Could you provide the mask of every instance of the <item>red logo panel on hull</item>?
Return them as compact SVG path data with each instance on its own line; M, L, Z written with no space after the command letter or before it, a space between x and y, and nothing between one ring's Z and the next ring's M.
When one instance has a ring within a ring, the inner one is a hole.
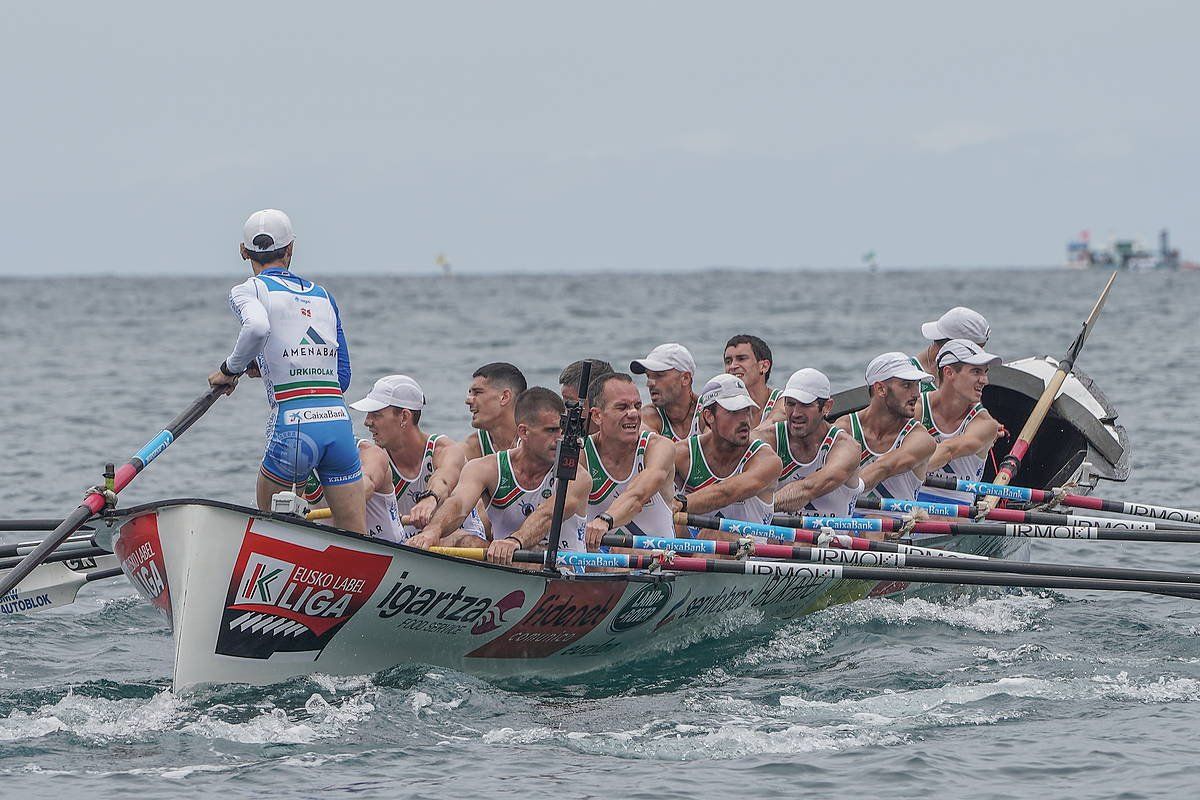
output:
M166 618L168 626L172 626L172 609L166 569L159 537L156 513L138 517L124 524L114 542L114 552L120 560L122 569L141 595L151 602Z
M573 644L594 629L608 616L625 590L625 583L618 581L590 582L552 581L534 608L515 625L503 634L468 654L472 658L537 658L552 655Z
M260 535L247 530L230 582L216 648L218 654L250 658L268 658L277 653L310 654L314 660L338 631L363 605L379 585L391 561L391 556L366 553L331 545L320 551Z

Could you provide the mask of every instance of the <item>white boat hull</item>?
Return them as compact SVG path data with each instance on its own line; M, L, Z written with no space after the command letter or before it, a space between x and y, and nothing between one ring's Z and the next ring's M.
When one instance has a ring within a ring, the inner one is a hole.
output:
M346 675L370 673L404 663L428 663L489 677L577 674L706 637L795 617L835 603L903 590L904 586L797 576L768 578L720 573L609 574L563 577L454 559L244 508L190 499L122 511L107 534L124 570L138 591L162 612L174 635L176 689L215 683L268 684L311 673ZM1024 542L992 537L969 537L959 540L977 553L1012 556Z

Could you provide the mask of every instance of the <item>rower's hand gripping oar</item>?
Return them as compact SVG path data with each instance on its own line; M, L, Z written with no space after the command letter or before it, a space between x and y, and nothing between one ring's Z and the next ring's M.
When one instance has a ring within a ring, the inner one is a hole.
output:
M140 449L110 477L106 475L106 487L96 487L89 491L82 504L69 515L32 551L6 575L0 578L0 598L8 593L66 539L80 528L94 515L99 513L111 502L115 502L115 495L131 482L144 468L207 411L217 399L225 393L224 386L212 388L194 402Z
M1018 472L1032 442L1078 357L1105 303L1117 275L1115 271L1108 281L1076 338L1065 356L1059 362L1058 367L1033 409L1008 455L1002 461L993 482L1006 486ZM988 497L983 510L984 516L997 506L1000 498Z
M591 374L591 361L584 360L578 388L579 401L567 401L561 420L562 434L556 456L556 481L554 505L547 549L543 563L546 570L554 570L557 565L557 555L561 538L561 528L564 515L569 482L576 477L583 437L588 433L584 415L588 407L588 390Z

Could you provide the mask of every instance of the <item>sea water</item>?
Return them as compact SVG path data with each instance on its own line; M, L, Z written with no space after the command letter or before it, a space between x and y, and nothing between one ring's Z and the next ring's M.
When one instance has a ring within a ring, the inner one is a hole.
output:
M27 797L536 797L727 798L736 796L1039 797L1188 797L1197 794L1195 743L1200 724L1200 605L1189 600L1092 592L934 591L899 601L869 600L816 613L767 634L738 635L739 620L726 620L721 636L580 679L494 682L416 663L361 677L312 676L265 688L231 686L182 695L170 691L172 642L158 614L120 579L87 586L69 609L0 619L0 797ZM826 371L836 390L861 383L865 363L884 350L922 348L918 325L961 303L985 313L994 331L988 348L1008 358L1065 352L1104 283L1100 272L706 272L664 276L623 274L426 277L331 276L325 281L341 307L354 365L353 400L382 375L401 371L419 379L430 401L421 426L460 437L469 431L463 398L473 368L492 360L512 361L536 384L556 387L560 367L581 356L606 358L621 369L662 341L680 341L693 349L701 382L720 370L724 340L737 333L757 333L775 349L774 386L802 366ZM121 462L205 389L205 378L229 351L237 329L224 297L241 272L223 278L2 279L0 307L8 392L0 419L2 517L62 515L73 508L107 461ZM1196 313L1200 274L1122 274L1079 363L1117 406L1134 446L1130 481L1100 486L1103 495L1200 509L1195 422L1200 379ZM122 505L171 497L207 497L251 504L267 406L260 383L246 379L121 494ZM1200 546L1037 540L1031 554L1038 560L1200 571Z

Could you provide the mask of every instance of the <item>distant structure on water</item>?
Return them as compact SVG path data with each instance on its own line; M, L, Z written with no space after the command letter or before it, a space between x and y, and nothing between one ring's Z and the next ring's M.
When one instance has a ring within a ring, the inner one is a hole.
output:
M453 277L452 266L450 261L444 253L438 253L435 259L436 265L441 268L442 274L445 277Z
M875 250L870 250L862 256L862 262L870 272L874 272L878 271L879 267Z
M1145 271L1159 269L1177 270L1182 269L1200 269L1200 264L1181 260L1179 250L1170 247L1168 230L1164 228L1159 233L1158 252L1152 252L1136 239L1113 239L1107 248L1092 248L1089 230L1081 231L1078 238L1067 243L1067 267L1080 269L1093 267L1137 271Z

